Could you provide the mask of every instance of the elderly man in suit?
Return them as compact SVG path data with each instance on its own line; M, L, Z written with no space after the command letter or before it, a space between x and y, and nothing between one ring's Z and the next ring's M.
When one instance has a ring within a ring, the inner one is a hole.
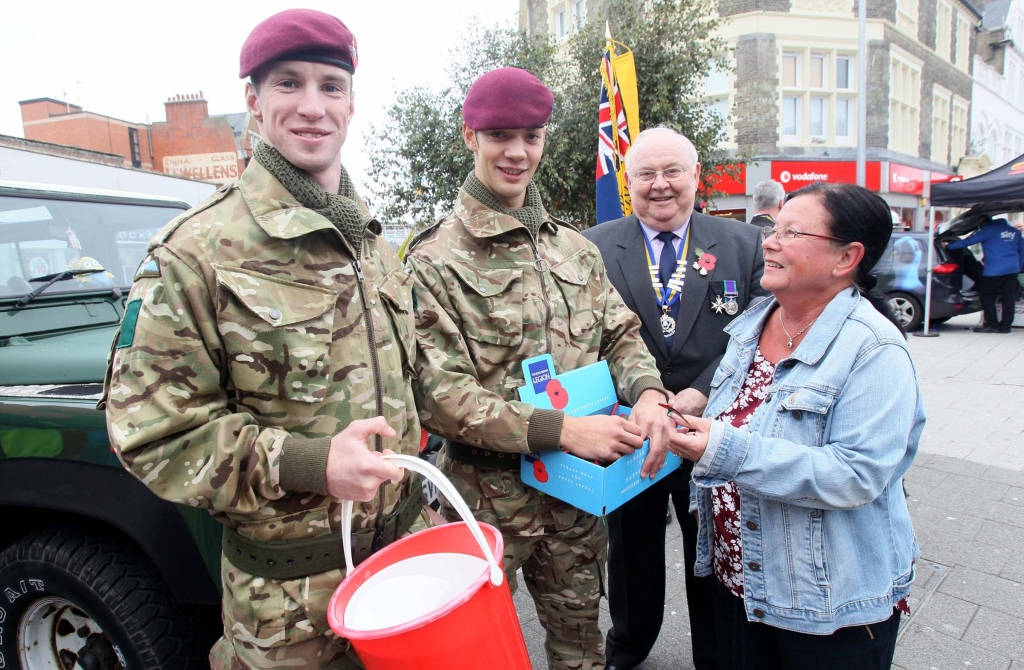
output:
M729 340L723 329L754 297L766 294L759 284L763 269L759 229L743 222L707 216L693 211L701 168L695 148L686 137L669 128L652 128L640 133L626 159L634 215L593 227L583 233L601 249L609 278L629 308L641 317L643 341L654 355L665 387L675 395L671 403L682 413L700 416L706 404L713 377ZM665 519L670 496L684 537L685 578L694 662L698 670L717 669L709 579L694 577L697 525L688 508L692 462L684 461L683 467L607 516L610 539L609 570L609 604L613 626L607 634L607 670L633 668L647 657L661 630L665 593Z

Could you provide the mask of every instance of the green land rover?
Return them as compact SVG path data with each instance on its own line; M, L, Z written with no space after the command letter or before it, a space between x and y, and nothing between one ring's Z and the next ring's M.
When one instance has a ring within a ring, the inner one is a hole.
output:
M220 527L205 511L163 502L121 467L108 441L103 412L94 408L101 394L107 356L123 314L124 298L151 236L189 205L177 199L0 180L0 669L197 668L207 666L206 652L220 631L219 604Z

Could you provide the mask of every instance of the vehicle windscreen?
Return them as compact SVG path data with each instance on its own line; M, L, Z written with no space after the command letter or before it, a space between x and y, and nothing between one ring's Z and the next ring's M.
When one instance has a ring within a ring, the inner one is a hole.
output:
M102 271L57 282L45 294L91 291L115 287L130 288L134 274L145 255L148 241L163 226L183 210L179 208L108 202L92 202L0 195L0 299L27 294L40 285L29 280L68 269L77 270L104 269Z

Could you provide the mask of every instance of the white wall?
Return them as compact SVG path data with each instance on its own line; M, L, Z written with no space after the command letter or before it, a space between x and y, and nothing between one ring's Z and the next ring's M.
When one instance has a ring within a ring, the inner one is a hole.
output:
M137 193L177 197L194 206L202 201L216 189L216 185L175 177L61 157L4 147L0 147L0 178L13 180L125 191Z
M1006 45L1003 73L1001 74L979 56L974 56L974 72L973 97L971 108L971 131L972 153L986 153L995 167L1001 165L1024 153L1024 56L1016 45L1023 43L1019 40L1024 37L1024 13L1019 2L1013 2L1010 7L1005 22L1014 43Z

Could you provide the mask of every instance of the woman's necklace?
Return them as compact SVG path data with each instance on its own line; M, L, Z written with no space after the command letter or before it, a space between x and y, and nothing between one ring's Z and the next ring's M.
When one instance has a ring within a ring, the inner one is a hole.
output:
M780 308L779 313L779 318L780 324L788 340L786 347L792 349L793 345L793 340L801 335L815 322L818 317L815 318L805 326L798 331L795 336L789 334L785 327Z

